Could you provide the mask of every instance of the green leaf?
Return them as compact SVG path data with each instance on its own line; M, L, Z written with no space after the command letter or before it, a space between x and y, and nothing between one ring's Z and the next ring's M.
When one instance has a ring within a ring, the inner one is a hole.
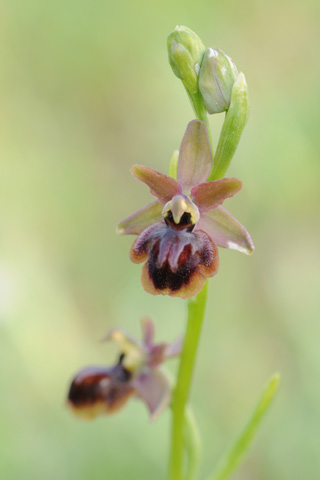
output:
M277 373L270 378L256 407L249 421L243 431L228 452L223 457L214 471L208 476L206 480L225 480L232 474L239 465L250 446L259 427L261 422L265 415L273 399L278 387L280 380L280 375Z

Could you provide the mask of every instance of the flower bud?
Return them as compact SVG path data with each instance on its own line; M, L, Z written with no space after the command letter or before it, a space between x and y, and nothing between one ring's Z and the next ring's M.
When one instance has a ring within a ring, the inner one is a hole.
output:
M200 70L199 79L199 88L205 107L210 114L220 113L229 109L231 98L231 94L234 82L238 76L238 71L236 66L232 59L221 50L218 48L209 48L205 51Z
M182 26L177 26L173 32L168 36L168 48L169 62L175 75L182 80L189 93L194 94L198 91L198 75L203 56L205 50L205 46L199 37L193 31L186 27Z

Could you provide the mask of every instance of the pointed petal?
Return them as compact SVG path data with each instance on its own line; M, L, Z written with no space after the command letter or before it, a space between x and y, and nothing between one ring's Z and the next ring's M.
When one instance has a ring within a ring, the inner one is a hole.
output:
M241 181L235 178L224 178L224 179L213 181L211 181L197 185L191 189L191 197L198 207L201 212L207 212L223 204L224 200L233 196L243 187Z
M165 204L175 196L181 193L181 187L177 181L172 178L153 169L152 168L140 165L134 165L131 169L131 173L135 178L149 186L151 194L155 196L163 205Z
M181 336L170 344L169 343L164 353L164 355L166 359L178 356L181 354L183 343L183 337Z
M203 230L208 233L216 245L222 247L237 250L248 255L252 254L254 250L254 245L248 232L243 225L238 222L233 216L222 207L218 207L210 212L202 214L196 228L198 230Z
M193 186L206 181L211 170L212 164L212 153L206 125L203 121L197 120L193 120L188 125L180 147L177 177L179 183L181 184L184 191L189 191Z
M165 352L167 348L168 344L164 342L153 345L149 350L148 360L147 363L149 367L154 368L158 366L164 362L165 358Z
M160 415L170 402L171 398L171 390L169 382L166 376L158 369L153 370L147 369L133 380L133 384L139 397L146 405L150 412L152 423Z
M154 324L151 318L149 317L145 317L141 319L141 325L143 342L145 346L150 347L153 343L155 328Z
M149 226L162 220L162 213L163 205L157 200L155 200L150 203L139 209L129 216L120 222L117 227L117 234L134 234L138 235L144 231Z
M161 364L167 359L180 355L182 348L183 339L182 336L180 338L170 344L165 342L149 345L148 350L148 358L147 363L150 368L155 368Z

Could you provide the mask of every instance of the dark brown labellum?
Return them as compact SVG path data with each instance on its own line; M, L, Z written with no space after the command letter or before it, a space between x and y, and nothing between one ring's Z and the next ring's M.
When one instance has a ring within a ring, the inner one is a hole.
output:
M129 371L125 369L120 361L116 366L107 368L101 367L88 367L79 372L73 380L68 395L68 402L75 412L87 418L93 418L98 415L103 414L113 413L123 406L134 392L134 389L130 383L131 375Z

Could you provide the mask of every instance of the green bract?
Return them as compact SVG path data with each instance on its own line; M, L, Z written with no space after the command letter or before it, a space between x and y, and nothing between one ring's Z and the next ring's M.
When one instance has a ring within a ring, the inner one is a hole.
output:
M199 89L204 103L207 110L210 114L220 113L229 109L231 98L231 94L234 83L238 75L237 67L231 58L218 48L209 48L205 51L199 74Z
M232 89L230 106L226 114L220 135L215 155L213 169L210 175L209 179L212 180L223 178L229 166L240 140L241 135L249 116L249 107L248 88L244 74L240 73L237 78Z

